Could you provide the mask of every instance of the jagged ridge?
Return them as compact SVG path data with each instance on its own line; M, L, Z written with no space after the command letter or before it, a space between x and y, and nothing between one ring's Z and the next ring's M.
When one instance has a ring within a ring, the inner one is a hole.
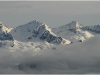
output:
M100 25L96 25L92 26L85 26L81 29L86 30L93 32L100 34Z

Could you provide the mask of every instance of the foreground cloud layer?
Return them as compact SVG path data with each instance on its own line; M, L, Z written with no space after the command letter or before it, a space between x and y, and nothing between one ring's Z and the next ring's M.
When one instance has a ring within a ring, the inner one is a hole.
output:
M50 73L50 74L59 73L64 74L75 73L73 74L78 73L76 74L81 73L100 73L100 42L100 36L96 36L96 37L88 39L88 40L82 43L81 42L79 43L74 43L70 45L60 45L56 47L52 50L44 50L38 53L37 54L32 52L28 51L23 52L19 50L14 51L16 52L7 51L0 49L0 73L15 73L13 74L18 73L16 74L23 73L30 73L39 74Z

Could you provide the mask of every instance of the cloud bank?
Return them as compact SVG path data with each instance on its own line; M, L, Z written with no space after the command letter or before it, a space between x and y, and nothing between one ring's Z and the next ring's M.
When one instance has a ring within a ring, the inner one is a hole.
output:
M31 74L91 74L100 73L100 40L100 36L96 36L96 37L88 39L88 40L82 43L72 43L74 44L64 46L60 45L58 46L54 49L48 50L44 50L39 53L35 55L34 54L34 53L28 51L22 52L19 50L17 50L14 52L7 51L0 49L0 73L4 73L17 74L26 74L24 73Z

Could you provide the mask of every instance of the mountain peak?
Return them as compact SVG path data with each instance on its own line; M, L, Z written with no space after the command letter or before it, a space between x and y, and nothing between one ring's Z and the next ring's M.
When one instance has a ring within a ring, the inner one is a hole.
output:
M81 24L77 21L73 21L69 23L69 24L77 26L82 26L82 24Z
M40 21L38 20L34 20L30 22L35 22L40 23Z
M38 20L34 20L26 24L33 24L35 25L38 24L36 25L40 24L44 24L46 23L41 22Z
M84 26L82 24L76 21L73 21L65 25L59 27L60 29L65 30L71 30L69 29L73 30L76 30L82 28Z
M73 22L66 24L68 25L70 29L78 29L82 27L83 27L83 25L76 21L71 21Z
M9 33L10 32L12 28L8 27L1 22L0 23L0 35L3 31L5 33Z

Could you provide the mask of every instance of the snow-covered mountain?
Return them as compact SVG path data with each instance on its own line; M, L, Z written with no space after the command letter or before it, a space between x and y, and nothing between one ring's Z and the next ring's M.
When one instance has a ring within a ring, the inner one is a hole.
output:
M65 25L61 26L57 28L52 28L52 29L46 25L47 24L41 22L37 20L34 20L30 22L23 25L21 25L15 28L12 28L8 27L0 22L0 48L4 48L4 49L13 51L15 50L19 50L23 51L28 50L32 50L36 52L39 51L49 48L51 48L55 49L55 45L58 46L56 45L63 44L61 45L71 44L72 42L75 43L76 41L83 42L85 40L91 38L89 37L94 37L96 35L100 34L100 25L88 26L84 26L80 23L76 21L72 21L72 22Z
M61 26L57 28L52 28L52 31L56 34L63 37L63 38L67 38L69 40L74 42L75 41L80 41L81 42L89 38L95 36L93 35L99 34L100 28L100 26L99 25L91 26L84 26L80 23L76 21L72 21L72 22L65 25Z
M19 41L31 41L36 42L39 41L37 42L45 41L49 43L62 44L70 44L71 42L70 41L58 36L51 31L51 30L46 24L36 20L35 20L33 21L32 21L24 25L21 25L13 29L12 29L10 33L12 34L13 38Z
M44 50L42 49L52 48L55 46L53 45L66 44L71 44L72 42L59 36L58 36L52 32L51 28L46 25L46 24L36 20L32 21L23 25L21 25L15 28L10 28L1 23L0 24L0 47L4 48L8 50L14 51L15 50L23 50L21 51L25 50L23 51L28 50L32 50L36 52L39 51Z

